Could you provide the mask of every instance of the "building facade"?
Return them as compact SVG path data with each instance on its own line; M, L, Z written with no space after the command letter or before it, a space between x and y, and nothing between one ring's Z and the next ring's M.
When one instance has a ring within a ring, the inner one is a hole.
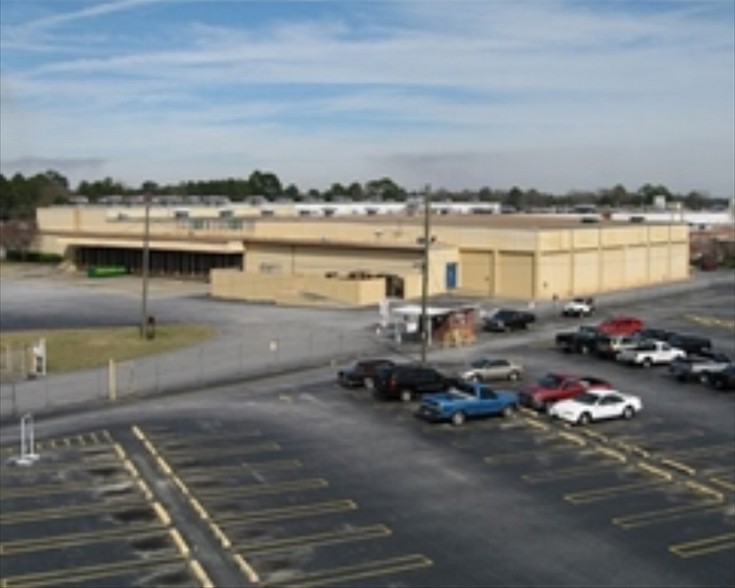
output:
M412 298L420 296L422 286L424 219L417 213L308 217L292 214L263 214L257 207L223 208L202 206L189 208L151 207L148 213L148 241L151 274L210 280L212 296L293 303L319 301L355 305L373 304L385 297ZM543 215L432 214L428 258L428 294L454 292L481 297L502 297L528 301L570 297L683 280L689 278L689 229L683 222L636 222ZM38 209L39 250L62 255L81 269L97 265L124 265L132 274L141 271L146 219L146 207L54 207Z

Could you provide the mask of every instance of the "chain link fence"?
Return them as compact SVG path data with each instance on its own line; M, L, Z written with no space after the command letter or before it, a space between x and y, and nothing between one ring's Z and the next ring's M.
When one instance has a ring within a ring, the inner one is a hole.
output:
M32 364L30 357L30 346L15 346L3 345L0 349L0 381L22 380L28 377Z
M240 337L214 340L203 344L155 356L117 363L112 370L109 365L73 373L31 378L22 370L12 370L11 366L20 365L19 354L12 352L2 358L5 378L0 383L0 418L6 419L29 412L42 413L84 403L108 401L113 390L118 401L136 396L169 393L237 382L245 379L285 373L289 371L321 366L336 366L351 359L392 352L389 344L370 330L348 332L310 326L284 324L245 333Z

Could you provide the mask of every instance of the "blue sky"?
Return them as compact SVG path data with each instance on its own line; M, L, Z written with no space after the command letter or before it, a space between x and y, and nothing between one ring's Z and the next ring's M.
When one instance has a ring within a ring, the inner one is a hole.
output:
M0 168L5 175L56 169L75 183L109 176L134 187L147 180L170 184L185 180L248 176L255 169L275 172L284 184L293 182L303 190L388 176L407 188L463 189L523 187L557 192L608 187L620 182L632 190L647 182L664 184L676 191L702 190L719 197L735 193L735 2L722 0L624 2L616 0L579 1L345 0L341 1L155 0L2 0L0 7Z

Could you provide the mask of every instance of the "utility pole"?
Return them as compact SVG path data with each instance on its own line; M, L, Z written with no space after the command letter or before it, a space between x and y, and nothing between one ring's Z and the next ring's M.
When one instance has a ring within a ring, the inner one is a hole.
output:
M426 362L427 349L429 340L429 318L427 314L428 283L429 263L430 227L430 186L427 185L425 190L424 199L424 225L423 248L422 273L421 321L421 363L423 366Z
M147 338L147 306L148 290L149 268L149 251L150 229L150 206L151 198L150 194L144 194L145 207L144 230L143 240L142 259L142 299L140 323L140 338Z

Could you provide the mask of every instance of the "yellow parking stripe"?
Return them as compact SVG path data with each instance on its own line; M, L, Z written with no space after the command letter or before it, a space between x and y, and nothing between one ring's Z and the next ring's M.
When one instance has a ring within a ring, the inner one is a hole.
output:
M224 488L208 491L197 491L197 497L204 500L233 497L247 497L268 495L309 490L313 490L326 488L329 484L326 480L319 478L313 479L306 479L270 484L254 484L236 487Z
M735 444L731 442L726 443L683 450L667 452L661 452L669 457L687 457L701 455L716 455L735 452Z
M404 556L336 568L326 571L292 577L286 580L274 582L265 582L264 586L288 586L294 588L310 588L319 586L338 585L353 581L423 568L433 565L433 561L419 554Z
M723 488L732 492L735 492L735 483L731 481L727 480L715 476L708 478L710 483Z
M203 459L215 457L235 457L244 454L279 451L281 449L279 444L275 442L264 443L225 448L226 450L214 448L210 448L199 450L186 449L178 450L160 450L157 452L168 460L176 460L180 458L191 459Z
M686 319L706 326L714 327L718 327L730 330L735 330L735 321L713 316L690 314L684 315Z
M196 485L203 482L195 479L202 478L204 481L215 480L221 475L226 475L235 472L245 473L249 470L262 471L274 471L296 469L303 468L303 463L296 459L289 459L287 460L278 460L259 462L240 462L236 465L210 465L187 473L187 469L190 470L195 469L178 466L179 475L184 478L191 485Z
M51 519L73 518L77 516L110 512L130 507L140 507L147 504L144 500L140 499L135 500L127 499L127 500L106 504L99 504L75 506L71 506L23 511L0 515L0 524L13 524Z
M271 552L302 547L312 547L343 543L390 536L392 533L390 529L384 525L373 525L371 526L346 528L338 531L318 533L291 537L282 540L239 543L234 547L249 554Z
M94 445L103 445L110 442L110 436L108 430L99 430L97 431L91 431L79 434L57 438L37 439L34 444L36 450L51 449L63 444L67 447L71 447L76 443L82 448L87 448ZM0 454L14 453L18 451L18 445L5 445L0 448ZM99 439L98 435L103 438Z
M510 463L508 462L522 461L526 459L532 459L536 457L543 456L549 453L556 452L573 451L579 447L577 444L568 443L563 445L553 445L542 448L532 450L501 454L494 456L485 456L484 461L489 464Z
M187 447L191 444L197 444L206 443L211 446L215 442L219 440L230 442L235 442L239 440L251 439L263 436L260 430L229 432L222 433L218 432L212 432L208 433L199 431L187 432L185 434L175 433L166 433L162 434L153 432L146 426L146 435L149 441L153 442L159 447L166 447L170 445L177 445L181 444Z
M68 584L107 577L122 573L158 566L177 564L181 565L183 560L178 555L174 557L165 556L143 560L139 559L120 562L113 562L83 567L78 567L71 570L54 570L47 572L25 574L4 579L4 588L12 588L16 586L26 588L36 588L44 586L55 586L61 584Z
M582 466L578 466L535 474L526 474L521 477L526 481L535 484L579 477L598 474L607 470L621 469L620 461L610 461L592 465Z
M662 485L670 483L667 480L648 480L648 481L624 484L598 489L581 492L572 493L564 495L564 499L573 504L587 504L601 501L632 493L638 493L653 490Z
M615 442L647 444L658 442L664 442L688 439L695 437L701 437L705 432L695 429L690 430L684 430L670 431L657 434L648 435L644 433L635 435L621 435L611 440Z
M227 516L215 517L220 526L235 527L248 525L255 522L273 521L321 515L356 510L358 505L352 500L343 499L318 503L305 504L289 507L239 513Z
M697 503L631 515L621 517L617 517L612 519L613 524L626 530L656 524L689 516L697 515L722 510L724 506L723 501L709 500Z
M3 489L0 495L0 502L4 501L65 494L89 493L95 489L88 483L64 484L63 481L56 484L52 484L35 487L11 489ZM131 481L127 480L115 486L117 490L130 489L131 491L136 488Z
M123 471L119 460L111 450L110 453L104 455L102 460L91 462L87 462L79 461L79 456L75 454L76 461L64 460L44 461L42 453L40 460L34 463L33 468L15 469L11 472L6 470L0 478L0 486L8 487L7 481L29 478L35 478L38 472L44 473L50 471L57 471L61 468L68 473L82 471L92 472L101 468L118 468Z
M9 555L31 551L65 548L71 546L95 543L124 536L126 539L155 534L157 532L162 532L166 529L157 523L146 523L141 525L127 526L121 529L98 530L73 534L49 536L41 538L16 541L5 543L0 543L0 554Z
M682 558L687 558L698 557L725 550L733 550L735 547L735 532L732 532L724 534L705 538L689 542L676 544L669 546L669 550L676 555Z

